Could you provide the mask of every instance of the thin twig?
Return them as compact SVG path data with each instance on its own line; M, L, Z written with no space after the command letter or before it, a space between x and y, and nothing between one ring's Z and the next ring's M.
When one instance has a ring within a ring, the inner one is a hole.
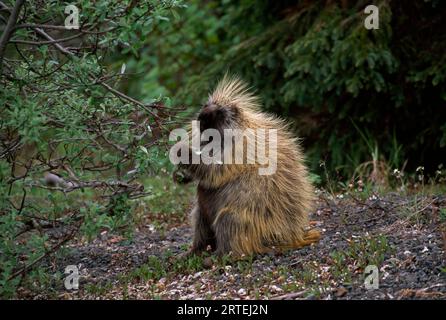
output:
M9 40L13 33L15 24L16 24L21 7L23 6L24 0L17 0L11 12L6 26L0 38L0 77L2 74L3 58L6 47Z
M24 274L25 273L42 260L50 255L56 251L63 245L74 237L79 229L81 224L79 222L79 225L75 228L59 242L31 263L30 264L25 266L11 275L8 279L7 281L9 281L20 275Z
M277 296L270 299L272 300L285 300L294 299L300 297L302 297L307 291L308 293L308 289L307 289L305 290L304 290L297 292L290 293L279 296Z
M67 27L59 25L55 25L39 24L16 24L18 25L14 26L14 29L26 28L30 28L34 29L38 28L43 29L52 29L56 30L73 31L79 31L75 29L67 29Z

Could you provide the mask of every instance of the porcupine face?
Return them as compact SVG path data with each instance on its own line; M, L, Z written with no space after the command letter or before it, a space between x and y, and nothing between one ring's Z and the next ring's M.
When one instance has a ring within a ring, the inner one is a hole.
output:
M198 116L198 121L200 121L200 131L202 132L207 129L215 129L219 130L223 134L224 129L233 127L237 120L239 113L238 108L229 106L221 106L217 104L211 103L206 103L203 107Z

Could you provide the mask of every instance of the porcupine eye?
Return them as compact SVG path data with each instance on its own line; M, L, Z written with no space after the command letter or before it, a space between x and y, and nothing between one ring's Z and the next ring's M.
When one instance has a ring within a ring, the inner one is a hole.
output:
M215 129L219 129L219 125L224 122L225 113L223 108L215 104L206 104L202 109L198 117L198 119L200 122L200 131L204 131L204 130L212 128Z

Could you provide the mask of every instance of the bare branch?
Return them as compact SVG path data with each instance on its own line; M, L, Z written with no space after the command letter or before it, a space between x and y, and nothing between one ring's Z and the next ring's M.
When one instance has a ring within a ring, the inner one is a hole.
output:
M68 37L59 39L55 39L46 41L38 41L20 40L16 40L14 39L9 41L12 43L22 44L31 45L44 45L57 43L69 41L80 37L84 35L83 33L78 33L78 34Z
M15 4L9 17L8 22L4 30L0 39L0 75L2 74L3 58L6 47L9 40L13 33L13 29L15 24L16 24L21 7L23 6L24 0L17 0Z
M15 29L26 28L37 29L35 28L46 29L62 30L66 31L78 31L80 30L72 29L68 29L64 26L56 25L38 24L18 24L13 28Z
M37 183L33 182L27 184L28 186L57 191L61 191L65 193L68 193L79 189L88 188L122 188L132 192L135 191L143 191L143 186L138 184L134 185L126 183L122 181L107 181L109 182L101 181L87 181L81 182L83 181L76 182L64 180L64 186L58 186L52 187Z
M54 45L57 49L67 55L72 55L74 54L63 47L63 46L59 44L59 41L57 41L54 39L43 30L44 29L39 28L35 28L36 32L42 36L48 39L49 39L50 43Z
M11 44L12 43L31 45L44 45L57 43L66 42L80 37L85 35L94 34L102 34L113 31L118 27L113 27L106 30L93 31L97 25L93 25L90 29L86 30L75 30L80 33L67 37L58 39L53 38L48 35L51 39L47 41L31 41L27 40L15 39L10 40ZM38 25L34 26L29 24L28 27L33 29L37 31L38 29L40 34L47 25L42 25L42 27L37 27ZM62 30L68 30L64 27L58 28ZM57 27L56 25L51 27Z
M39 257L35 260L14 273L8 278L8 282L9 281L15 278L20 275L23 275L35 265L41 261L45 258L52 254L56 251L63 245L70 240L75 236L80 227L81 223L80 222L76 228L75 228L60 241Z
M271 301L272 300L294 300L294 299L303 297L308 291L309 290L302 290L302 291L285 294L280 296L272 297Z

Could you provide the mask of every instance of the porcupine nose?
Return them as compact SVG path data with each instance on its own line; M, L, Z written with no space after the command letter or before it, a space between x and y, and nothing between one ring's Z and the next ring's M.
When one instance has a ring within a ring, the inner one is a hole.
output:
M198 119L200 122L200 130L202 131L209 128L213 128L217 119L216 120L217 114L218 106L214 104L206 104L201 111L198 117Z

